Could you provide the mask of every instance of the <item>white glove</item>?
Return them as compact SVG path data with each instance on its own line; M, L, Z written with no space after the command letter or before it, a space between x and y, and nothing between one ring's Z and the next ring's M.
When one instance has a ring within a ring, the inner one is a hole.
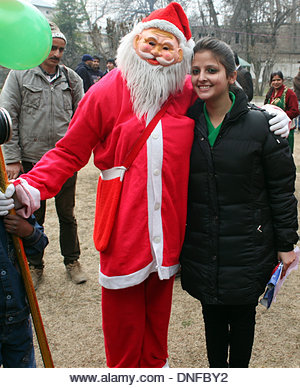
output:
M15 191L15 188L13 184L10 184L6 189L5 193L2 193L0 190L0 216L4 216L8 214L10 210L14 208L14 201L12 197Z
M264 109L271 115L275 117L269 120L270 128L270 130L274 132L277 135L281 135L281 137L287 138L289 134L290 130L290 125L291 121L285 112L280 108L274 105L268 104L265 105L261 107Z
M22 178L19 178L13 182L16 193L16 213L24 218L30 217L40 206L40 194L39 190L28 184L27 181Z

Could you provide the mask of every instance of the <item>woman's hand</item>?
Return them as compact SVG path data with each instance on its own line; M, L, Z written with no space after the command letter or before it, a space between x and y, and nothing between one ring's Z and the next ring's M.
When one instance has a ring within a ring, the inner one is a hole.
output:
M294 251L291 251L287 252L278 252L278 259L283 262L283 267L282 271L281 278L285 275L287 270L292 263L293 263L296 258L296 255Z

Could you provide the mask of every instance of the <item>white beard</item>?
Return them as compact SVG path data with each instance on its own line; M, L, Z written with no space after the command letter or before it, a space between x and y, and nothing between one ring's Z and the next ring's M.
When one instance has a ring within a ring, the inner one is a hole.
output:
M170 95L182 90L183 89L185 77L190 69L191 63L192 50L186 48L181 46L183 50L183 60L179 63L165 67L160 65L150 65L147 61L140 58L136 53L133 47L133 41L136 35L134 30L122 39L117 55L117 64L122 74L123 78L127 81L127 85L130 91L131 100L133 104L133 110L139 119L149 112L149 110L157 112Z

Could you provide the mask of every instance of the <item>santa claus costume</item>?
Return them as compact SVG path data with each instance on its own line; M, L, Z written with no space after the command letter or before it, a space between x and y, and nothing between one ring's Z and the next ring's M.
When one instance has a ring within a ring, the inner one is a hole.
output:
M185 232L186 209L190 151L193 139L194 122L184 115L197 97L193 94L189 77L185 76L190 68L193 44L187 18L181 6L171 2L166 8L155 11L136 26L132 32L122 39L118 52L118 67L90 88L82 100L71 122L67 133L54 149L48 152L30 172L14 183L17 197L23 206L19 213L25 216L39 208L39 200L54 197L65 181L86 164L93 151L95 165L102 171L121 165L139 136L166 101L170 99L170 104L131 166L125 173L121 198L108 248L100 252L100 282L102 286L102 316L107 362L108 367L162 367L167 365L167 335L171 307L174 276L178 269L178 259ZM277 117L270 121L276 134L287 137L286 115L277 113ZM5 200L13 195L10 185L0 198Z
M192 143L194 122L184 115L195 99L190 81L186 75L190 67L193 43L187 18L180 4L172 3L165 8L155 11L138 24L122 41L117 56L118 67L89 89L79 105L65 136L29 173L22 176L31 186L39 190L41 200L55 196L66 179L85 165L94 152L94 165L102 171L121 165L129 151L146 126L169 97L171 103L124 177L122 193L109 245L100 255L100 271L99 280L102 287L102 318L108 367L162 367L167 365L167 338L172 299L173 280L179 266L178 259L185 233L189 156ZM176 38L180 47L181 60L169 66L159 65L153 66L138 56L134 47L136 36L152 29L167 32L167 39Z

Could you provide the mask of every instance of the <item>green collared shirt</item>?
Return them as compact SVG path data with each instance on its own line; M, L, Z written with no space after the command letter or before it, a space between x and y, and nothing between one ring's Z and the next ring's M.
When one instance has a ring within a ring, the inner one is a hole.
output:
M206 121L208 130L208 139L211 146L212 148L214 144L217 137L219 133L223 122L221 123L215 128L211 122L211 121L207 112L206 105L206 103L204 103L204 108L203 108ZM232 109L234 105L235 101L235 97L234 93L230 92L229 93L231 101L232 99L232 104L228 112L230 112Z

